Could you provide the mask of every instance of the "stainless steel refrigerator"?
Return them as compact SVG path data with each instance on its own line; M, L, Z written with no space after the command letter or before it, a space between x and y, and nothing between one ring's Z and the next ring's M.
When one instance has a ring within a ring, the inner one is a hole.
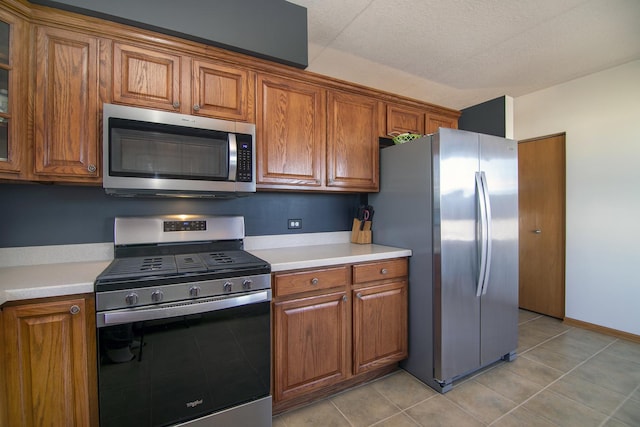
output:
M508 139L458 130L441 128L439 132L419 139L382 149L380 155L380 192L369 196L369 202L375 209L373 243L409 248L412 252L409 267L409 357L403 364L404 369L442 393L451 389L454 380L501 359L510 361L516 357L518 324L518 203L517 142Z

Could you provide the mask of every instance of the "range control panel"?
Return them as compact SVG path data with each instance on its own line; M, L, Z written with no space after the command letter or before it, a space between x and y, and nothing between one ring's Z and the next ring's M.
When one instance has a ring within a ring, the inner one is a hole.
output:
M164 221L164 232L185 231L203 231L207 230L206 221L202 220L193 220L189 221Z

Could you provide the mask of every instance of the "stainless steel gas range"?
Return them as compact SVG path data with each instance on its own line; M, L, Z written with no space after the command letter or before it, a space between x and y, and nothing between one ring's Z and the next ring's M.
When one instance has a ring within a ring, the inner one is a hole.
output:
M97 319L100 422L101 427L146 426L271 426L270 365L270 307L271 295L270 264L244 251L244 219L240 216L210 216L177 215L154 217L124 217L115 219L115 259L95 282Z

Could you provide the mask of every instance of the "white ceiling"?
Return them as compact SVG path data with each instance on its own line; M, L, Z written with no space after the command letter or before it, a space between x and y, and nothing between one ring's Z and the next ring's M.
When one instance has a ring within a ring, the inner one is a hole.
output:
M635 60L640 59L640 0L288 0L307 8L308 20L309 64L307 70L456 109L460 109L504 95L515 97Z

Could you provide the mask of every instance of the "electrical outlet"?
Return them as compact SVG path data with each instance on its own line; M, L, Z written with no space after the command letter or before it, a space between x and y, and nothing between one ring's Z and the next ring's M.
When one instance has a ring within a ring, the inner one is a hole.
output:
M302 227L302 220L300 219L288 219L288 229L301 229Z

